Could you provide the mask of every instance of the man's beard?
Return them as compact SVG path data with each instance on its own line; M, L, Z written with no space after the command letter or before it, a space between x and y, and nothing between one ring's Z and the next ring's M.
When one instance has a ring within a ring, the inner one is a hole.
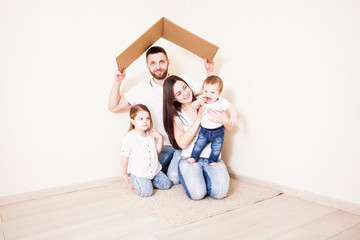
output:
M158 76L155 72L151 72L150 70L151 75L156 79L158 80L162 80L165 79L168 74L168 69L166 69L163 73L163 74L159 76L159 74Z

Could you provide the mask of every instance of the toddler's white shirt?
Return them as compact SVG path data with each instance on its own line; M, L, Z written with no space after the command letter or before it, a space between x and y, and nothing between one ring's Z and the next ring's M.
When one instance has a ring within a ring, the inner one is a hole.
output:
M224 98L219 98L216 102L209 104L204 104L204 108L207 109L211 109L219 111L224 111L228 109L230 107L231 103ZM201 126L208 129L214 129L219 127L223 125L212 121L210 116L208 113L204 113L206 114L202 117L201 124Z

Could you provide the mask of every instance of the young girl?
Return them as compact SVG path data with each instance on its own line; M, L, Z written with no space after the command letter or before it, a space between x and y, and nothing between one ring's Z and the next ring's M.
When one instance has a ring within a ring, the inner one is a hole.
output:
M163 139L161 134L152 129L152 121L150 112L146 106L142 104L138 104L131 107L130 112L130 120L131 122L129 131L125 137L124 136L121 152L121 172L124 179L137 193L139 195L144 197L151 196L153 192L153 186L159 189L169 189L173 183L170 180L161 170L162 167L158 160L158 155L156 155L162 151Z

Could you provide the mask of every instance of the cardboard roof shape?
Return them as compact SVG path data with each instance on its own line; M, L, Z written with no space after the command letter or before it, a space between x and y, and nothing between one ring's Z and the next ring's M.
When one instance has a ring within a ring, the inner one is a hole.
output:
M199 56L199 57L208 59L209 61L213 59L219 47L199 37L185 29L179 26L164 17L159 20L144 33L126 49L119 55L118 55L116 59L119 71L121 71L126 68L138 58L151 46L155 43L158 39L163 38Z

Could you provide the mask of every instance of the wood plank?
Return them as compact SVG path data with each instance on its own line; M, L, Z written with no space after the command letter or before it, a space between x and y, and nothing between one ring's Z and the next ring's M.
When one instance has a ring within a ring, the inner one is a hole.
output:
M335 235L337 233L342 232L358 224L360 224L360 216L345 212L341 211L337 211L333 213L328 215L302 226L302 228L306 229L310 231L315 232L328 237Z
M77 184L74 184L66 186L57 187L30 192L27 192L9 196L4 197L0 197L0 206L5 206L9 204L13 204L15 203L27 201L47 197L63 194L76 191L80 191L86 189L94 188L100 186L104 186L106 182L118 181L121 180L121 177L112 177L110 178L102 179L98 180L90 181Z
M42 231L29 231L23 234L7 234L7 239L30 240L42 240L55 239L70 240L75 239L79 240L98 239L108 239L104 236L118 237L131 232L138 231L139 229L130 228L126 223L130 220L121 213L116 213L114 214L102 217L98 217L93 219L88 218L85 220L78 223L72 224L66 224L47 229L43 228ZM116 231L121 231L123 234L116 234Z
M352 227L353 228L347 229L347 230L337 234L327 239L330 240L360 240L360 224L357 225Z
M0 206L0 213L2 216L4 222L11 221L29 216L40 215L49 212L64 209L89 203L103 200L107 198L114 197L120 197L112 192L105 186L79 191L48 197L40 198L35 200L31 200L3 206Z
M146 231L139 231L141 232L137 232L135 233L129 234L121 238L121 240L145 240L143 239L150 240L159 240L159 238L157 238L148 232Z
M4 234L4 232L0 230L0 240L4 240L5 239ZM2 217L0 214L0 229L2 229Z
M68 225L48 231L20 238L17 240L46 240L50 239L73 240L96 240L130 239L134 238L139 239L144 236L143 234L139 235L137 233L144 231L142 228L148 222L155 219L147 214L141 214L139 212L133 215L133 219L124 219L122 215L125 213L116 214L102 218L92 219L73 225ZM147 232L148 238L142 238L145 239L156 239L151 237L151 234Z
M336 209L313 203L309 202L306 206L288 212L278 217L272 218L261 223L256 224L244 229L240 229L222 237L223 240L230 239L248 239L261 240L270 239L290 231L305 224L309 222L327 215L336 211Z
M106 217L115 214L120 214L124 220L131 220L126 215L122 213L125 209L136 208L131 203L125 204L116 198L112 198L94 202L75 206L42 214L37 214L33 216L27 216L13 221L3 222L1 230L5 232L6 239L17 239L56 229L74 225L94 219Z
M231 177L244 181L275 189L282 192L287 195L317 203L341 210L355 214L360 215L360 204L357 204L337 199L332 198L327 196L321 195L311 192L298 189L288 186L274 183L254 178L241 175L236 175L238 174L230 173Z
M2 216L0 215L0 240L4 240L5 238L4 233L1 229L2 229Z
M327 237L301 228L297 228L293 230L292 230L277 237L269 239L270 240L305 240L303 239L310 240L326 240L327 238Z

